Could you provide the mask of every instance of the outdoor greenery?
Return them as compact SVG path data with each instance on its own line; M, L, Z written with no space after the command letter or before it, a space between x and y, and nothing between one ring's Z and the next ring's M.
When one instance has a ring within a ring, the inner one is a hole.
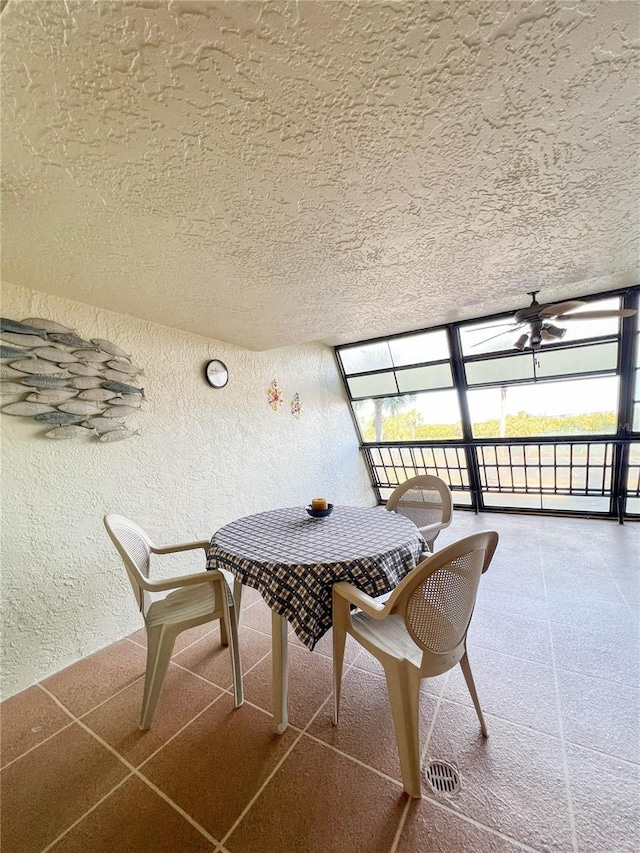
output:
M507 415L504 421L503 437L524 437L581 434L610 434L616 432L616 415L610 412L557 416L544 415L538 416L520 412L513 415ZM411 441L462 440L461 424L423 424L421 414L414 408L407 411L388 414L381 423L375 424L373 418L361 423L363 437L366 442L383 441ZM498 418L473 424L474 438L495 438L501 436L500 423Z

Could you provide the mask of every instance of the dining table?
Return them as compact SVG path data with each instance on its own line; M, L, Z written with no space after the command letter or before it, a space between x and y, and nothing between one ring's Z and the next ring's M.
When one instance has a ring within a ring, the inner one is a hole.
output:
M332 586L337 582L348 581L371 596L378 597L393 590L402 579L425 555L426 545L415 524L405 517L380 507L364 507L337 505L327 517L311 517L304 506L279 508L243 517L221 527L213 535L207 553L207 570L224 569L231 572L235 579L236 614L240 615L242 584L258 590L272 611L272 672L274 725L279 734L288 727L288 623L306 647L311 650L332 625Z

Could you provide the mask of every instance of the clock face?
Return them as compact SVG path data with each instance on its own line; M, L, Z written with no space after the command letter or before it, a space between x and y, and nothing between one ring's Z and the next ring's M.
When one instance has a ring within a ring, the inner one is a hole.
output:
M225 364L219 360L215 359L208 362L205 369L205 376L208 383L215 388L222 388L228 383L228 371Z

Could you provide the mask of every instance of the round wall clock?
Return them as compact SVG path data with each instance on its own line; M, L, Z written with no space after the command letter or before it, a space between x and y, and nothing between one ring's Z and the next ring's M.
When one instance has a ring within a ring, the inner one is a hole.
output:
M221 361L217 359L207 362L205 369L205 378L210 385L215 388L222 388L228 383L228 371L226 365Z

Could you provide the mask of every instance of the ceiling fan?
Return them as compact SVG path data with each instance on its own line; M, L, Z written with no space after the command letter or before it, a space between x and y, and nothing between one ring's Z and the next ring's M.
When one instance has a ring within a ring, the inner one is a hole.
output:
M577 314L570 313L585 305L585 301L571 300L558 303L543 304L537 303L536 296L539 290L527 292L532 298L531 304L527 307L517 311L510 326L492 337L479 342L476 346L501 336L518 330L528 326L529 330L522 333L514 343L514 348L522 351L527 348L533 350L538 350L544 342L560 340L566 333L566 329L549 321L554 320L562 323L575 320L601 319L615 317L626 317L634 315L636 311L632 309L615 309L584 311Z

